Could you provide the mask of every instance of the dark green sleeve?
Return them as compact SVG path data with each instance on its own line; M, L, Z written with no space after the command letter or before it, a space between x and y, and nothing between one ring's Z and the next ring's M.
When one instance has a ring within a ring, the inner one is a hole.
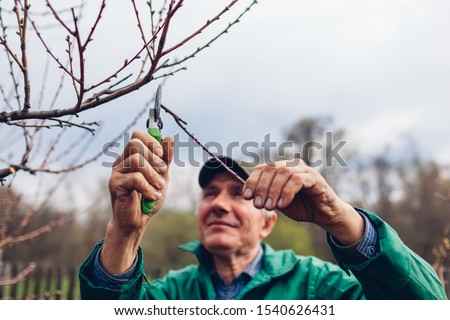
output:
M447 299L444 288L432 266L405 245L394 230L384 221L372 213L365 210L361 210L365 212L377 230L379 241L379 252L373 257L359 265L353 265L345 262L345 257L338 251L332 248L335 257L341 267L348 272L349 269L356 277L361 284L366 298L369 299L408 299L412 300L427 299Z
M101 300L105 299L110 300L115 300L119 299L124 300L151 299L165 299L166 295L162 287L157 288L149 285L145 275L144 266L141 248L138 251L137 261L139 268L132 276L128 282L119 290L112 289L96 285L92 273L94 265L95 257L103 242L101 240L96 246L82 265L79 271L80 291L82 299L97 300Z

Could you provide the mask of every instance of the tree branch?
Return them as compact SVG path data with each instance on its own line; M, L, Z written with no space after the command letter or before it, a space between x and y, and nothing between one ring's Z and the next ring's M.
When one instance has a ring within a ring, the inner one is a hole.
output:
M161 108L171 115L174 119L177 124L189 137L207 153L225 168L230 174L240 181L240 182L245 183L245 181L238 175L233 171L219 158L207 149L190 131L186 128L187 122L183 120L176 114L168 108L165 106L161 104Z
M0 248L6 247L10 247L19 243L33 239L45 233L48 233L56 227L60 226L67 222L71 220L75 217L75 214L68 214L64 216L54 220L43 226L25 234L18 236L11 236L11 235L0 241Z
M24 14L22 19L20 16L19 11L17 5L17 0L16 3L15 10L17 17L19 29L20 44L22 59L22 71L24 79L24 99L23 112L27 113L31 106L31 88L29 75L27 53L27 24L29 13L30 4L29 6L28 1L29 0L25 0L25 4L23 7L20 1Z
M186 38L182 41L178 43L178 44L163 52L162 55L166 55L171 52L177 49L185 44L201 33L214 22L220 19L220 18L225 12L229 11L232 6L236 4L239 0L233 0L229 5L224 8L221 12L211 19L206 22L202 27Z
M11 279L4 279L0 278L0 286L11 285L13 285L17 283L22 280L36 268L36 264L35 262L31 262L28 266L13 278Z

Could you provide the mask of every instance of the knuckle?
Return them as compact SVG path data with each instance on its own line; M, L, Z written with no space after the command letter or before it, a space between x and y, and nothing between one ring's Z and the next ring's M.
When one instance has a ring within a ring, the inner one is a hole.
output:
M280 174L284 176L289 176L291 173L291 169L285 166L281 167L279 167L278 170L278 174Z
M296 173L291 176L291 180L293 184L298 185L302 183L302 178L299 173Z
M254 186L257 182L259 180L259 176L255 175L257 174L253 174L249 176L246 181L246 185L249 186Z
M141 130L137 130L133 132L132 135L132 140L135 139L136 139L140 140L139 136L140 138L144 133L145 135L145 131Z
M131 168L136 169L143 167L144 165L143 161L144 161L143 157L138 153L136 153L129 156L129 164Z
M140 186L140 189L143 190L143 193L147 193L150 189L151 191L151 187L146 181L146 180L142 174L143 173L138 172L134 172L130 174L130 178L133 184L137 186Z
M143 153L144 149L144 146L141 140L137 139L131 139L128 144L129 153Z
M266 187L264 185L258 184L255 189L255 194L262 196L265 196L267 192L266 189Z

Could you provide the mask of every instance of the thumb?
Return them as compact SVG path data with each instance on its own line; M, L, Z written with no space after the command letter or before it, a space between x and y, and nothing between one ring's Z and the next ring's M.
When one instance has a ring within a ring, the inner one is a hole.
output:
M172 162L174 154L174 141L172 137L167 137L162 140L161 144L163 148L163 160L166 162L167 166L170 166L171 161Z

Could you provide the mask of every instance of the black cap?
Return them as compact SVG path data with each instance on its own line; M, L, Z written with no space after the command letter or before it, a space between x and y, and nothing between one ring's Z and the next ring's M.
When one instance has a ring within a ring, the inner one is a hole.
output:
M199 184L201 188L205 187L215 175L227 171L219 161L214 158L210 158L203 166L200 171L199 176ZM244 180L246 180L252 170L252 167L242 161L236 161L230 158L223 156L217 156L223 163L240 177Z

